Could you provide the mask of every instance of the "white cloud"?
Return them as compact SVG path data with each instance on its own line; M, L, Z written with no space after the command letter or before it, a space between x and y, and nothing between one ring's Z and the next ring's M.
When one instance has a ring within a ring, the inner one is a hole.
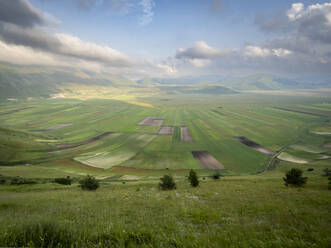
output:
M83 59L94 61L98 61L115 66L130 66L132 63L128 57L120 52L107 46L101 46L94 43L89 42L85 42L76 37L66 34L55 34L55 36L58 40L61 45L59 47L59 53L65 55Z
M267 56L271 54L271 52L270 50L266 48L262 48L258 46L250 46L250 45L245 47L244 52L245 55L251 57L263 57Z
M277 56L280 57L286 56L292 54L293 52L289 50L281 48L277 48L279 49L272 49L272 54Z
M143 15L140 17L139 24L142 26L146 25L152 22L152 21L154 14L153 9L155 5L155 2L152 0L141 0L139 4L141 6L142 6Z
M292 5L291 9L287 11L287 15L290 20L293 21L301 17L302 16L302 12L304 9L304 5L301 3L296 3L292 4Z
M273 55L279 57L283 57L292 54L292 51L286 49L280 48L272 48L274 49L265 48L257 46L253 46L249 45L250 46L246 46L243 51L244 55L251 57L265 57Z
M216 48L209 46L206 42L202 41L197 41L199 42L195 42L193 46L186 49L181 48L177 50L176 57L176 58L181 59L181 58L196 59L209 59L225 55L229 52L225 51L222 51Z

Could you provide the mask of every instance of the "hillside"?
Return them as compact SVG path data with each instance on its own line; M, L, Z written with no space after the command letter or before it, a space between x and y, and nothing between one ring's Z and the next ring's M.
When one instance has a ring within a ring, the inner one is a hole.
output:
M303 80L283 78L271 75L261 74L258 74L245 77L230 78L219 81L220 85L231 88L235 90L245 91L248 90L293 90L304 89L325 88L330 88L331 84L327 81L323 81L319 80L315 83L313 77L308 80Z
M135 82L124 78L103 74L88 73L83 71L63 68L45 67L12 65L1 63L0 66L0 100L11 99L26 99L30 97L37 97L48 98L53 94L60 93L64 85L71 84L76 84L88 86L94 85L99 86L110 86L117 87L130 86L135 84Z

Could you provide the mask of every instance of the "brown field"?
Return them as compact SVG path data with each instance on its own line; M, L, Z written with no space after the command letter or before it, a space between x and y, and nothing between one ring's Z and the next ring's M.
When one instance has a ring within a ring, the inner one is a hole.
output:
M255 150L261 153L271 156L275 154L275 152L266 148L246 138L247 137L240 136L235 138L243 144L250 147Z
M192 151L192 154L199 164L205 169L224 169L224 165L223 165L218 161L207 151Z
M174 130L174 127L172 126L161 126L157 133L157 134L162 135L172 135Z
M188 127L186 126L182 126L181 129L181 141L184 142L191 142L193 141L192 136L190 132Z
M147 117L143 120L141 122L140 121L138 125L145 126L161 126L164 120L165 119L161 119L156 117L149 116Z

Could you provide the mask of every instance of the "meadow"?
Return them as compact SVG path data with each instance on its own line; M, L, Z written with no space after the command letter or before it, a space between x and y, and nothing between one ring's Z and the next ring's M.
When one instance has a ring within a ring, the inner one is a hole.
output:
M330 192L327 188L327 178L321 176L324 170L331 167L331 137L328 133L331 123L331 99L328 93L318 93L292 95L282 94L243 93L230 95L167 95L138 97L134 99L81 99L77 97L5 102L0 105L0 179L4 180L0 188L0 246L37 246L52 247L54 241L61 247L110 247L230 247L329 247L331 242L328 232L330 225ZM210 176L216 171L203 168L193 156L191 151L206 151L224 166L221 180L213 180ZM285 187L282 178L287 170L294 167L300 168L308 178L307 187L300 189ZM89 173L101 181L101 187L95 192L84 192L78 186L78 180ZM177 190L166 192L158 190L159 177L165 174L173 174L177 184ZM148 116L163 120L162 126L174 127L172 134L158 134L159 126L138 124ZM186 178L190 169L196 170L201 182L199 188L191 188ZM237 137L245 137L273 153L268 155L240 142ZM70 176L74 182L71 186L62 186L54 183L54 178ZM37 183L26 185L10 185L10 180L16 177L26 178ZM187 128L193 139L183 143L181 136L182 126Z

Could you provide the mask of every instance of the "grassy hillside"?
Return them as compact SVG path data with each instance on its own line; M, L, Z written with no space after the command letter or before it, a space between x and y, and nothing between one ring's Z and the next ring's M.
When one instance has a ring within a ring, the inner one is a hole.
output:
M235 90L239 90L243 91L248 90L292 90L303 89L322 88L326 88L330 87L330 84L320 83L316 83L309 81L304 82L296 80L278 77L276 76L260 74L250 76L237 78L230 78L220 81L219 84L223 86L228 87Z
M177 190L168 192L158 191L157 180L138 184L134 182L120 183L105 181L96 192L84 192L78 188L76 183L71 186L64 186L48 183L31 185L15 186L0 185L0 219L0 246L7 247L54 247L55 243L60 247L183 247L287 247L329 247L331 241L329 233L330 215L330 193L327 189L327 180L318 176L309 175L308 184L304 189L286 188L283 184L281 176L272 175L225 178L220 180L202 179L199 187L195 188L190 187L187 179L176 179Z

